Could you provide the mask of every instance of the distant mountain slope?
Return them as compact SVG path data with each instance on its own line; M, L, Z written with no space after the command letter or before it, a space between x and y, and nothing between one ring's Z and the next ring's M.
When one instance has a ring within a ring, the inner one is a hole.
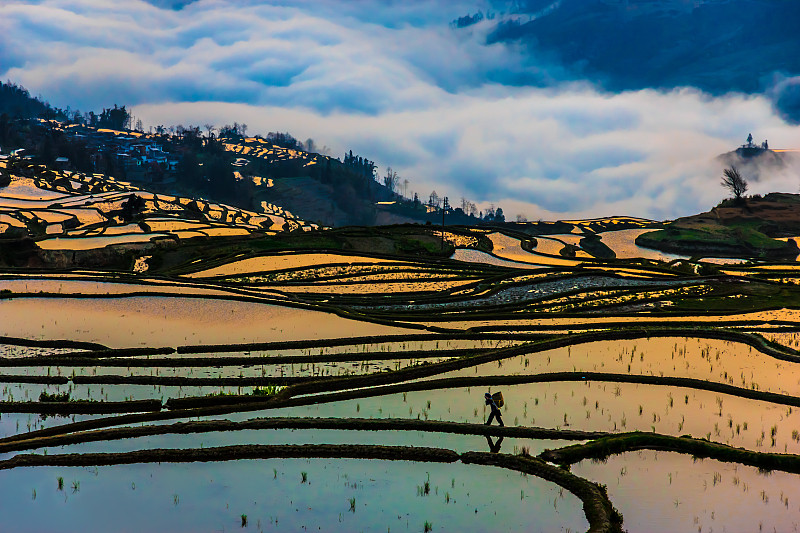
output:
M327 226L360 225L373 225L376 220L376 202L390 198L391 192L373 179L374 163L350 154L343 162L332 157L305 151L299 147L289 148L259 137L219 138L227 152L234 154L237 179L241 179L249 187L253 205L259 205L264 202L280 205L306 219L319 222Z
M57 118L64 118L63 112L53 108L46 102L38 98L31 96L28 90L23 87L10 82L6 83L0 82L0 115L5 114L12 118L34 118L38 117Z
M678 219L670 223L662 230L641 235L634 241L639 245L667 252L703 257L713 256L753 258L777 258L796 259L800 253L795 240L800 233L800 195L784 193L771 193L763 197L758 196L747 198L743 205L737 205L729 199L708 212Z
M544 53L569 66L575 74L596 79L611 90L659 87L694 86L715 94L732 91L759 92L771 86L773 73L800 75L800 42L797 38L797 23L800 19L800 2L781 0L710 0L695 2L679 0L563 0L532 20L524 22L518 17L500 21L489 38L489 42L518 41L528 45L534 54ZM777 102L783 111L799 119L800 111L791 94L777 95ZM530 13L541 10L540 2L533 2L526 8Z
M0 156L0 266L57 269L81 268L94 270L100 268L137 272L170 268L181 264L185 270L200 261L241 258L248 255L304 250L329 250L414 257L449 257L454 250L452 229L444 241L439 229L432 226L417 225L368 228L324 229L296 217L289 211L265 202L260 210L252 211L201 199L158 193L105 175L57 170L16 157ZM481 237L467 239L476 247Z

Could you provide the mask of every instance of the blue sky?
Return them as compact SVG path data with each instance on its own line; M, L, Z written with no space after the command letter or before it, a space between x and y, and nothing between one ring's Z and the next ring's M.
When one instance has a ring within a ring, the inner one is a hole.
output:
M409 183L408 189L426 197L432 189L457 201L462 195L480 205L499 204L508 215L523 214L532 220L620 214L669 219L708 209L724 197L715 156L740 144L749 132L777 147L800 147L800 133L775 115L767 96L732 94L715 98L691 88L606 93L587 80L568 80L561 68L511 44L484 44L489 22L456 31L447 25L452 19L488 7L482 1L414 2L361 0L353 2L311 1L275 2L199 0L172 10L173 1L107 0L53 0L34 2L7 0L0 5L0 77L20 83L58 106L85 110L126 103L146 125L247 123L249 134L284 131L329 147L334 156L350 149L376 161L382 173L390 165ZM776 173L753 184L753 192L798 191L795 171Z

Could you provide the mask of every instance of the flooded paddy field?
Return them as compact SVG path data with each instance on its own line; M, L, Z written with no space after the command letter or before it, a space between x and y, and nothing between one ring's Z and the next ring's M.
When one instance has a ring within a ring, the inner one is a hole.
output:
M48 293L88 295L114 295L148 293L184 295L209 295L222 296L231 295L231 291L184 284L174 284L158 283L154 284L124 283L101 281L62 279L0 279L0 290L12 291L15 295L36 294L41 292Z
M768 451L784 453L800 453L798 408L695 389L624 383L585 381L502 385L503 394L521 401L502 407L503 419L507 425L545 427L582 431L620 433L634 431L654 432L676 436L689 435L755 451ZM361 398L325 404L294 407L278 412L284 416L396 418L406 418L479 424L488 418L489 410L476 403L486 389L497 390L499 386L438 389L408 392L376 398Z
M448 377L479 375L522 375L546 372L602 372L635 375L684 377L733 385L742 388L800 396L800 365L768 356L748 345L724 340L664 337L647 339L600 341L536 353L525 354L480 365L439 376Z
M651 221L624 217L512 228L447 228L407 227L324 231L265 201L259 213L172 194L153 194L102 176L57 174L57 181L17 177L0 196L0 232L28 232L42 267L11 266L0 273L0 504L5 524L17 531L130 529L160 531L232 530L417 531L485 530L498 531L788 531L796 529L800 497L800 287L794 262L694 259L640 248L634 238L656 227ZM256 139L227 147L243 157L296 157L288 152L267 153ZM483 398L486 391L503 393L502 426L485 424L490 411ZM142 200L136 218L119 214L133 194Z
M33 339L69 339L100 343L112 347L159 346L175 346L187 344L217 344L322 338L342 336L399 334L409 331L401 328L345 319L331 313L266 304L197 298L132 297L119 299L62 298L55 307L53 300L40 298L8 299L0 301L0 312L5 318L0 326L0 335Z
M503 318L494 320L490 319L460 320L457 316L436 322L423 320L418 323L424 326L439 326L457 330L486 330L490 328L494 331L519 331L557 328L571 330L609 328L625 324L641 326L654 326L676 324L706 324L711 327L717 324L756 328L761 330L771 325L791 325L800 324L800 310L792 309L779 309L779 310L749 313L721 314L655 316L649 313L618 315L608 313L591 316L535 317L525 319Z
M433 280L429 281L385 281L378 283L371 282L346 284L348 283L331 284L283 285L275 288L283 292L296 293L327 294L352 294L356 295L363 294L369 295L376 294L395 293L399 294L424 292L438 294L445 290L458 288L467 285L475 285L475 280L459 280L453 281Z
M25 468L0 472L3 488L4 522L18 531L38 531L63 527L92 531L115 529L121 524L136 530L196 531L200 529L233 530L248 526L258 531L312 530L339 531L422 531L427 521L432 527L505 531L530 530L528 524L535 522L535 531L581 531L587 527L578 499L540 479L487 466L348 459L267 459L214 463L109 466L93 468ZM486 484L505 489L487 495Z
M323 264L368 265L385 262L397 263L393 261L364 256L354 256L330 254L284 254L280 255L244 259L217 267L188 274L186 276L192 278L205 278L225 276L233 276L245 274L300 268Z
M27 319L4 323L6 337L94 342L113 348L137 347L125 337L80 335L98 331L88 323L95 319L126 326L128 335L147 338L142 347L173 347L167 354L116 354L113 351L92 356L94 361L60 364L53 357L80 357L84 349L7 345L7 359L35 358L3 369L2 402L47 403L47 399L66 394L72 404L158 400L161 410L114 414L93 413L49 414L5 412L0 416L0 451L6 439L44 431L69 434L87 422L99 428L118 426L113 417L143 417L144 429L154 425L170 428L176 421L230 420L236 423L288 417L299 420L407 420L414 423L458 423L464 432L268 429L166 433L134 438L86 441L63 445L38 445L34 441L20 450L0 455L0 461L9 461L18 454L57 455L70 453L89 458L94 453L122 454L156 449L207 449L211 447L313 445L431 447L455 450L458 453L487 450L520 458L588 440L481 434L487 414L481 393L501 389L509 402L501 410L507 427L551 428L554 431L623 434L632 430L676 437L685 435L762 453L800 454L798 407L791 401L800 386L797 364L734 340L694 338L689 335L582 342L544 350L536 348L537 340L515 337L512 330L504 338L424 338L422 332L368 322L356 322L361 329L333 325L326 331L361 333L362 341L336 340L334 335L322 335L324 323L313 320L318 346L291 345L292 340L313 342L314 335L297 329L310 321L298 318L311 313L331 320L347 320L332 314L256 302L206 300L179 296L183 287L170 284L178 298L91 299L92 293L123 291L129 285L71 279L9 279L6 287L53 291L71 284L88 298L59 297L59 304L73 310L58 319L46 320L46 298L13 298L0 302ZM485 499L471 496L491 475L501 475L503 490L512 491L510 479L525 480L525 487L512 487L525 506L504 510L504 525L530 520L531 504L545 530L577 531L587 528L580 501L567 490L532 476L484 466L449 464L474 477L475 488L458 495L474 511ZM50 502L44 494L45 473L58 471L51 482L65 520L78 519L84 511L79 504L69 508L79 498L96 503L121 483L114 472L147 470L145 466L90 466L98 475L77 481L81 488L76 493L58 490L58 478L75 477L88 468L47 466L0 472L9 478L11 486L31 485L24 490L28 502ZM233 473L239 484L243 479L237 468L221 469L229 463L189 463L188 465L165 462L159 467L174 473L174 488L153 491L153 501L138 501L126 492L130 506L152 505L157 510L173 497L171 512L181 507L182 502L215 500L228 494L207 484L183 482L205 468L216 468L215 472ZM232 514L217 510L206 518L209 521L278 519L279 524L329 524L331 518L342 531L355 526L353 514L369 514L363 528L388 519L375 502L364 498L365 509L352 513L345 498L345 515L306 508L285 518L267 513L257 497L247 509ZM737 396L699 387L575 378L545 382L502 382L550 374L590 372L594 374L686 378L745 390L771 392L790 398L786 403ZM228 413L187 416L168 406L171 399L210 398L210 405L225 405L226 397L267 401L288 391L301 405L223 409ZM464 510L452 506L457 499L455 490L442 510L421 506L415 488L408 504L408 531L418 529L411 522L446 523L448 528L464 519ZM629 452L589 467L577 464L573 470L588 479L606 483L606 475L648 468L629 459L659 452ZM293 386L282 379L324 380L382 377L375 385L338 383L327 394L291 394ZM285 467L296 462L336 471L338 464L372 465L385 462L345 459L264 459L255 462ZM388 463L381 478L391 491L405 492L404 474L419 470L427 475L429 463L412 462L402 476ZM304 471L326 503L337 491L325 475L309 466ZM691 507L692 516L679 518L705 527L724 511ZM792 322L791 310L751 313L739 318ZM702 479L706 470L696 470L714 460L672 467L686 477ZM622 515L636 491L608 491ZM277 334L245 338L243 331L252 331L252 323L272 324ZM529 289L547 297L576 284L543 285ZM284 342L278 347L224 348L242 343L233 341ZM673 502L646 502L664 514L665 525L675 508ZM26 383L27 378L66 377L66 384ZM205 315L186 305L212 303L216 312ZM148 488L148 481L131 472L129 484ZM192 350L191 344L218 344L211 353ZM697 485L680 488L684 493L701 490L693 501L702 502L704 491ZM182 332L203 330L198 343ZM736 472L756 471L752 466L732 465ZM786 502L792 486L789 483L778 502ZM558 329L547 333L543 339L564 336ZM133 512L122 502L116 516ZM633 511L630 524L647 519ZM645 291L649 283L638 281L632 286ZM90 480L103 490L84 490ZM9 501L23 497L10 488ZM157 323L164 323L164 330L145 329ZM355 398L339 399L336 394L354 394ZM740 482L758 486L759 478ZM135 301L134 311L122 301ZM689 456L673 454L685 463ZM290 507L298 496L293 488ZM396 499L399 505L406 501L401 494ZM288 362L269 363L270 357Z
M37 453L57 454L74 453L121 453L152 449L184 449L200 445L205 448L256 444L267 445L293 445L316 444L394 446L438 447L450 449L461 453L492 446L499 451L517 454L524 448L534 454L576 443L571 440L540 439L433 433L425 431L374 431L316 429L253 429L234 431L205 432L201 434L169 434L59 446L32 450ZM12 452L0 456L7 460L17 454Z
M710 532L715 531L796 531L800 526L797 475L780 472L763 472L757 468L707 459L694 459L687 455L655 451L639 451L614 456L603 462L585 461L572 467L573 472L608 486L608 494L623 514L626 526L631 531L665 532L686 531Z
M397 359L375 359L355 361L336 361L296 363L266 364L261 361L239 364L225 364L224 361L210 360L207 366L196 366L184 364L174 365L181 359L173 359L166 364L156 366L148 360L141 365L125 367L125 361L114 361L114 366L105 366L103 360L98 360L95 365L89 366L76 364L68 365L51 365L32 368L8 368L3 372L5 377L16 376L66 376L70 377L99 376L118 376L122 373L130 377L221 378L268 377L277 378L342 377L400 370L404 368L447 361L448 357L417 357Z

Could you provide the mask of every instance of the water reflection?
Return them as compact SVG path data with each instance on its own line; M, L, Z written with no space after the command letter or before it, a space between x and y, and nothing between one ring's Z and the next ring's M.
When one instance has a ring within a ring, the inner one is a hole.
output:
M499 437L496 442L492 440L492 436L486 435L487 445L488 443L490 453L499 453L502 443L504 439L504 435Z

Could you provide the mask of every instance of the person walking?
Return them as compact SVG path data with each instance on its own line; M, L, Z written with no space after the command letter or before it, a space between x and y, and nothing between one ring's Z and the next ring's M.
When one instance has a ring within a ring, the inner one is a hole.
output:
M504 426L502 419L500 410L492 396L489 392L485 392L485 405L489 406L491 410L490 415L488 419L485 423L485 425L491 425L492 421L496 418L500 426Z

